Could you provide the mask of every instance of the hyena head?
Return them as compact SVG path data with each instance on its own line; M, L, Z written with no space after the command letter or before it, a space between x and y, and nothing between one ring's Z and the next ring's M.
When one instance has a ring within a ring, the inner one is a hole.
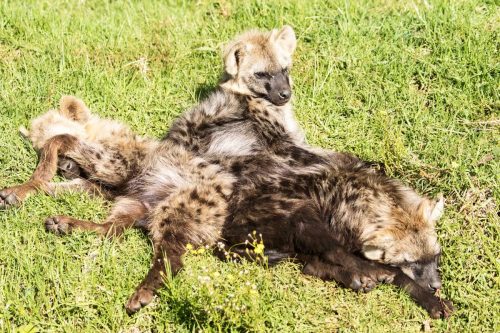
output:
M439 259L441 251L435 230L435 223L443 213L444 205L444 200L441 196L438 201L420 198L420 202L410 209L391 208L392 221L385 226L374 232L370 238L363 244L363 253L366 258L394 266L399 267L404 273L430 292L434 292L442 287L439 271Z
M36 150L40 150L49 139L57 135L66 134L70 134L78 137L82 135L85 131L83 124L91 117L90 111L80 99L72 96L63 96L60 101L59 109L55 110L50 110L47 112L31 121L29 130L23 127L19 129L20 133L30 141Z
M225 71L221 86L236 93L252 97L263 98L278 106L282 106L289 102L292 93L289 73L292 63L292 55L296 46L296 38L293 29L289 26L285 26L281 29L268 32L250 31L241 35L227 45L223 54Z

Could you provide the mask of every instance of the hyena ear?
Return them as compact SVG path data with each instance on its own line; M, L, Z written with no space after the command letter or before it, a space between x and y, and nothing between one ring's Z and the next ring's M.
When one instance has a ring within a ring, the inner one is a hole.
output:
M442 194L439 194L437 201L432 201L427 199L423 199L419 207L419 211L422 215L425 220L432 224L434 224L442 215L444 211L444 199Z
M223 53L224 68L226 73L232 76L236 76L240 62L243 51L243 44L239 43L232 43L227 45Z
M84 103L83 101L73 96L63 96L60 101L59 105L59 112L63 115L70 119L77 121L83 121L81 122L87 121L90 117L91 112Z
M285 25L282 29L278 31L274 30L271 36L278 45L285 51L290 55L292 55L296 47L297 42L296 41L296 37L293 29L291 26Z

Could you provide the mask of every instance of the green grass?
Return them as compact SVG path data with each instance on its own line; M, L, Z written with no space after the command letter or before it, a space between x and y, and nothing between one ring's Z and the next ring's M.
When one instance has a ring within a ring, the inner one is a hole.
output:
M458 311L448 320L430 321L432 331L500 331L499 245L500 159L499 44L500 10L494 1L303 1L284 2L246 1L161 1L39 1L0 1L0 188L26 180L36 165L36 152L17 134L17 128L55 105L63 93L81 96L96 113L126 122L138 133L161 137L176 116L216 85L221 69L220 46L236 33L253 27L270 28L290 23L296 30L298 42L293 71L296 114L312 145L350 151L366 159L384 162L390 173L428 196L443 192L448 203L445 214L437 228L443 249L442 271L445 295L453 301ZM404 293L385 285L368 294L356 294L337 285L302 276L297 265L284 264L270 270L251 264L221 263L207 254L187 256L187 268L166 287L152 305L131 318L125 313L123 304L148 270L152 247L146 237L131 229L121 240L103 241L94 235L81 233L64 238L45 233L42 222L48 215L65 214L93 220L103 219L108 207L105 202L75 192L56 199L41 195L33 196L21 207L0 213L0 331L134 332L145 331L199 331L392 332L422 330L429 316ZM140 58L150 70L141 73Z

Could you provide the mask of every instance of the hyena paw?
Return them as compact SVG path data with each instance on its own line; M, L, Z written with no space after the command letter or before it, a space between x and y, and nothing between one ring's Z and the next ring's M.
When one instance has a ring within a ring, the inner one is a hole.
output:
M431 318L436 319L443 318L447 318L451 316L455 309L451 301L444 299L432 296L432 299L431 299L423 305L428 312Z
M377 284L382 283L391 283L395 275L385 270L370 266L367 266L359 270L355 269L351 276L351 284L348 286L352 289L367 292L371 291Z
M68 234L71 230L70 218L63 216L53 216L55 217L50 217L45 220L45 229L49 232L51 232L58 235L63 235Z
M349 288L350 288L357 291L365 292L365 293L370 291L374 289L375 288L377 284L377 280L371 278L371 277L362 275L364 276L353 275L352 278L350 285L349 283Z
M69 179L73 179L80 178L81 176L81 170L78 164L74 161L70 159L66 158L61 158L58 163L58 169L60 173L64 178Z
M154 296L154 292L152 290L144 288L139 288L139 289L135 291L135 293L131 296L126 305L126 311L128 315L132 315L138 311L143 307L149 304L152 300Z
M10 206L16 206L20 204L21 202L20 198L16 195L15 191L16 190L11 188L7 188L0 191L0 209L4 209L9 207Z

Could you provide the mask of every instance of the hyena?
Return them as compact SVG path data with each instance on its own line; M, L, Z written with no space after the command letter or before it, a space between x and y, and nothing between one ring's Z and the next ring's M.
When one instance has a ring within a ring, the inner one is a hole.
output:
M331 158L340 163L347 163L354 158L341 154L317 152L304 146L302 134L293 117L289 103L291 92L288 69L291 64L291 55L295 47L295 37L291 28L286 27L281 30L268 33L250 32L235 40L225 51L225 73L219 89L196 107L182 116L153 151L144 158L143 168L127 181L122 197L130 201L118 209L122 214L118 216L111 215L103 225L59 215L46 220L47 229L56 233L67 233L75 229L93 230L103 234L118 235L125 228L134 225L143 226L151 232L154 245L154 256L151 270L132 296L126 306L128 313L134 312L150 302L156 289L162 285L162 275L165 271L165 258L175 274L182 266L181 257L188 242L195 245L213 244L218 240L234 214L233 194L236 177L245 167L240 160L249 155L267 156L271 153L276 155L277 161L293 167L315 169L312 165L324 163L325 159ZM388 280L393 276L400 276L383 267L362 260L339 247L335 247L338 260L343 261L349 259L352 264L343 269L343 280L336 276L330 277L356 289L357 278L368 289L368 285L379 279ZM417 295L417 301L432 313L444 312L432 295ZM300 255L309 272L318 255L311 252L310 261L305 260L306 253ZM404 279L403 287L421 291L416 283ZM283 138L269 132L276 131L286 134L286 142L293 142L288 146L282 143ZM142 207L139 213L132 214L127 211L127 206ZM260 180L270 179L268 174L258 172L255 176ZM336 241L332 240L330 250L334 248ZM43 156L39 165L43 165ZM328 277L318 273L319 277Z
M254 232L262 235L270 263L286 259L296 259L304 264L304 273L339 282L353 289L369 291L379 282L392 283L407 290L434 318L449 316L453 310L451 303L436 297L432 294L442 287L438 271L438 261L441 252L434 226L443 211L444 202L442 198L437 201L422 197L396 180L376 171L369 165L348 154L337 153L337 158L311 162L318 157L306 151L299 155L292 146L288 148L290 155L282 156L268 154L234 159L229 163L236 181L229 203L230 214L223 228L221 241L235 251L243 255L247 252L244 244L248 234Z
M52 194L56 194L62 191L77 189L111 198L119 196L123 187L137 172L143 168L144 158L156 148L158 141L136 135L125 125L116 121L100 118L92 113L82 101L72 96L63 96L60 101L58 109L50 110L32 121L29 130L21 126L20 133L29 140L39 155L40 162L30 180L23 184L2 190L0 194L0 207L18 204L31 194L39 190ZM62 183L50 182L58 169L63 177L70 180Z

